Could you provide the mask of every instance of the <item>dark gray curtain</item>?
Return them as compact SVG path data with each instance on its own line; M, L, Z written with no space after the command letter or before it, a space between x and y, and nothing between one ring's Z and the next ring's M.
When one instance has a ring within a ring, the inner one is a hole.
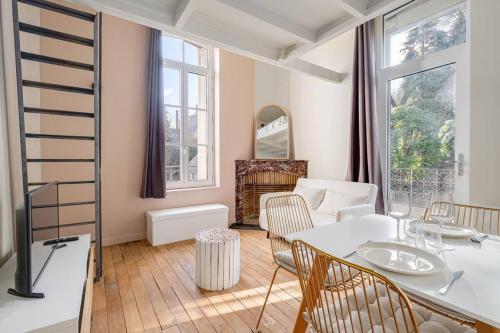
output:
M146 147L141 195L142 198L165 198L165 144L164 121L164 103L162 69L162 58L161 31L153 29L151 29L151 35L149 55L147 95L147 120Z
M351 181L376 184L379 188L376 205L376 213L384 214L384 205L381 166L378 141L378 126L376 92L375 59L375 28L374 19L356 28L355 42L353 63L351 117L350 152L347 176L347 180Z

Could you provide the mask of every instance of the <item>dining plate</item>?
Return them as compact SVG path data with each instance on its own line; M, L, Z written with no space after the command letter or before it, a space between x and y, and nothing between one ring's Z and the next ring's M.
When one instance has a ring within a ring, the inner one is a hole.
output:
M380 268L397 273L413 275L428 275L437 273L441 271L445 268L445 264L442 259L435 255L426 251L408 245L390 242L369 242L360 246L356 251L359 256L365 260Z
M445 223L442 227L441 232L443 237L454 238L458 238L469 237L478 233L474 228L469 228L455 224L449 223ZM435 233L439 231L439 224L431 222L426 222L423 226L424 231L430 233ZM416 223L410 223L409 228L409 232L416 233Z

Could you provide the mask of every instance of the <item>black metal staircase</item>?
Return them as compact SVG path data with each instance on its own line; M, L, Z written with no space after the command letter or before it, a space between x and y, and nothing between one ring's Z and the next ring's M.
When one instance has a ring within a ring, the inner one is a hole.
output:
M24 191L30 191L33 187L43 185L51 181L58 181L59 186L70 186L80 184L94 184L94 199L92 200L58 203L58 207L71 206L94 205L95 211L95 220L66 223L56 226L50 226L42 228L64 228L88 225L93 225L95 229L93 243L95 244L96 272L95 276L98 280L102 275L102 247L101 224L101 158L100 154L101 138L100 109L101 105L100 96L101 86L100 82L101 44L101 13L93 14L44 0L12 0L14 31L14 39L18 98L23 184ZM18 3L36 7L85 21L93 25L93 39L86 38L79 36L22 22L19 22ZM20 50L20 32L77 44L93 48L93 64L79 62ZM92 87L83 87L28 80L23 79L22 60L66 67L78 70L93 72L94 76ZM49 115L63 117L74 117L84 119L92 118L94 122L94 132L92 136L40 133L25 133L25 114ZM23 87L39 89L47 89L65 93L93 95L93 113L80 111L76 109L70 110L51 109L24 105ZM94 142L94 158L89 158L38 158L27 156L26 139L47 140L82 140ZM65 180L53 179L30 181L27 166L32 163L94 163L94 178L85 180Z

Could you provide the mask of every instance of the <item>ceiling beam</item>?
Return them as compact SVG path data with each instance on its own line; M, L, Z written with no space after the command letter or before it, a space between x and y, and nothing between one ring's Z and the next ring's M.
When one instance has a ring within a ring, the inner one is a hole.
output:
M293 21L263 7L250 0L218 0L221 2L241 12L260 20L296 37L302 42L309 43L314 43L316 40L315 32L308 29Z
M148 8L140 5L135 1L131 0L70 0L71 2L90 7L98 11L111 15L123 18L143 25L152 27L161 22L163 26L173 27L173 17L172 13L160 10L159 8L155 9Z
M348 17L340 22L336 22L318 31L317 42L314 44L308 45L306 44L288 47L285 55L282 61L286 63L291 62L323 44L343 34L359 25L363 22L355 17Z
M130 21L157 29L196 41L209 43L215 47L223 48L244 56L263 62L283 68L301 72L310 75L332 82L341 82L343 75L335 71L300 60L294 61L289 64L279 60L282 50L256 43L255 36L220 24L212 18L202 13L196 13L196 19L185 22L182 29L174 29L174 15L142 8L133 0L71 0L72 2L88 6L107 14L117 16Z
M184 26L183 31L208 41L213 45L219 47L223 47L234 51L239 50L239 53L250 57L262 59L263 58L271 60L278 59L279 55L279 50L256 42L254 36L245 31L233 26L229 26L221 24L209 16L198 11L195 16L197 17Z
M410 1L404 0L381 0L374 4L375 5L369 7L366 19L367 21L379 16L387 13L408 3Z
M234 27L229 27L219 24L203 14L197 13L196 19L192 20L184 27L184 31L208 41L212 45L216 47L220 47L241 55L283 68L302 72L315 77L332 82L338 83L342 81L343 77L341 73L297 59L293 62L287 63L280 61L280 50L260 45L255 42L255 37L238 30Z
M357 17L354 15L349 15L322 28L317 33L317 39L316 43L310 45L306 44L296 46L292 45L286 48L287 51L282 61L286 63L293 61L302 56L313 49L318 47L325 43L354 28L361 24L386 13L405 4L409 0L382 0L372 6L367 8L364 16ZM356 3L355 0L333 0L335 1L344 3L344 5L351 3L351 6Z
M339 73L317 65L304 61L300 59L295 59L295 60L288 62L285 67L293 70L308 74L313 76L327 81L339 83L342 82L344 75Z
M179 0L179 1L175 8L174 17L174 28L178 29L182 29L191 15L194 11L196 7L197 0Z
M367 0L333 0L333 2L351 15L359 19L364 19L364 18L367 14Z

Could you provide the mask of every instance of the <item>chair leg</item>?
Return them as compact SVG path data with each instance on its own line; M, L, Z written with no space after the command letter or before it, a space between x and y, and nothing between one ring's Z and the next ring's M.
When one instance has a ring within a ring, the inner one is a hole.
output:
M278 266L275 270L273 276L268 290L266 295L265 300L260 313L255 330L254 331L255 333L259 332L259 327L265 308L272 289L273 284L279 269L282 267Z

